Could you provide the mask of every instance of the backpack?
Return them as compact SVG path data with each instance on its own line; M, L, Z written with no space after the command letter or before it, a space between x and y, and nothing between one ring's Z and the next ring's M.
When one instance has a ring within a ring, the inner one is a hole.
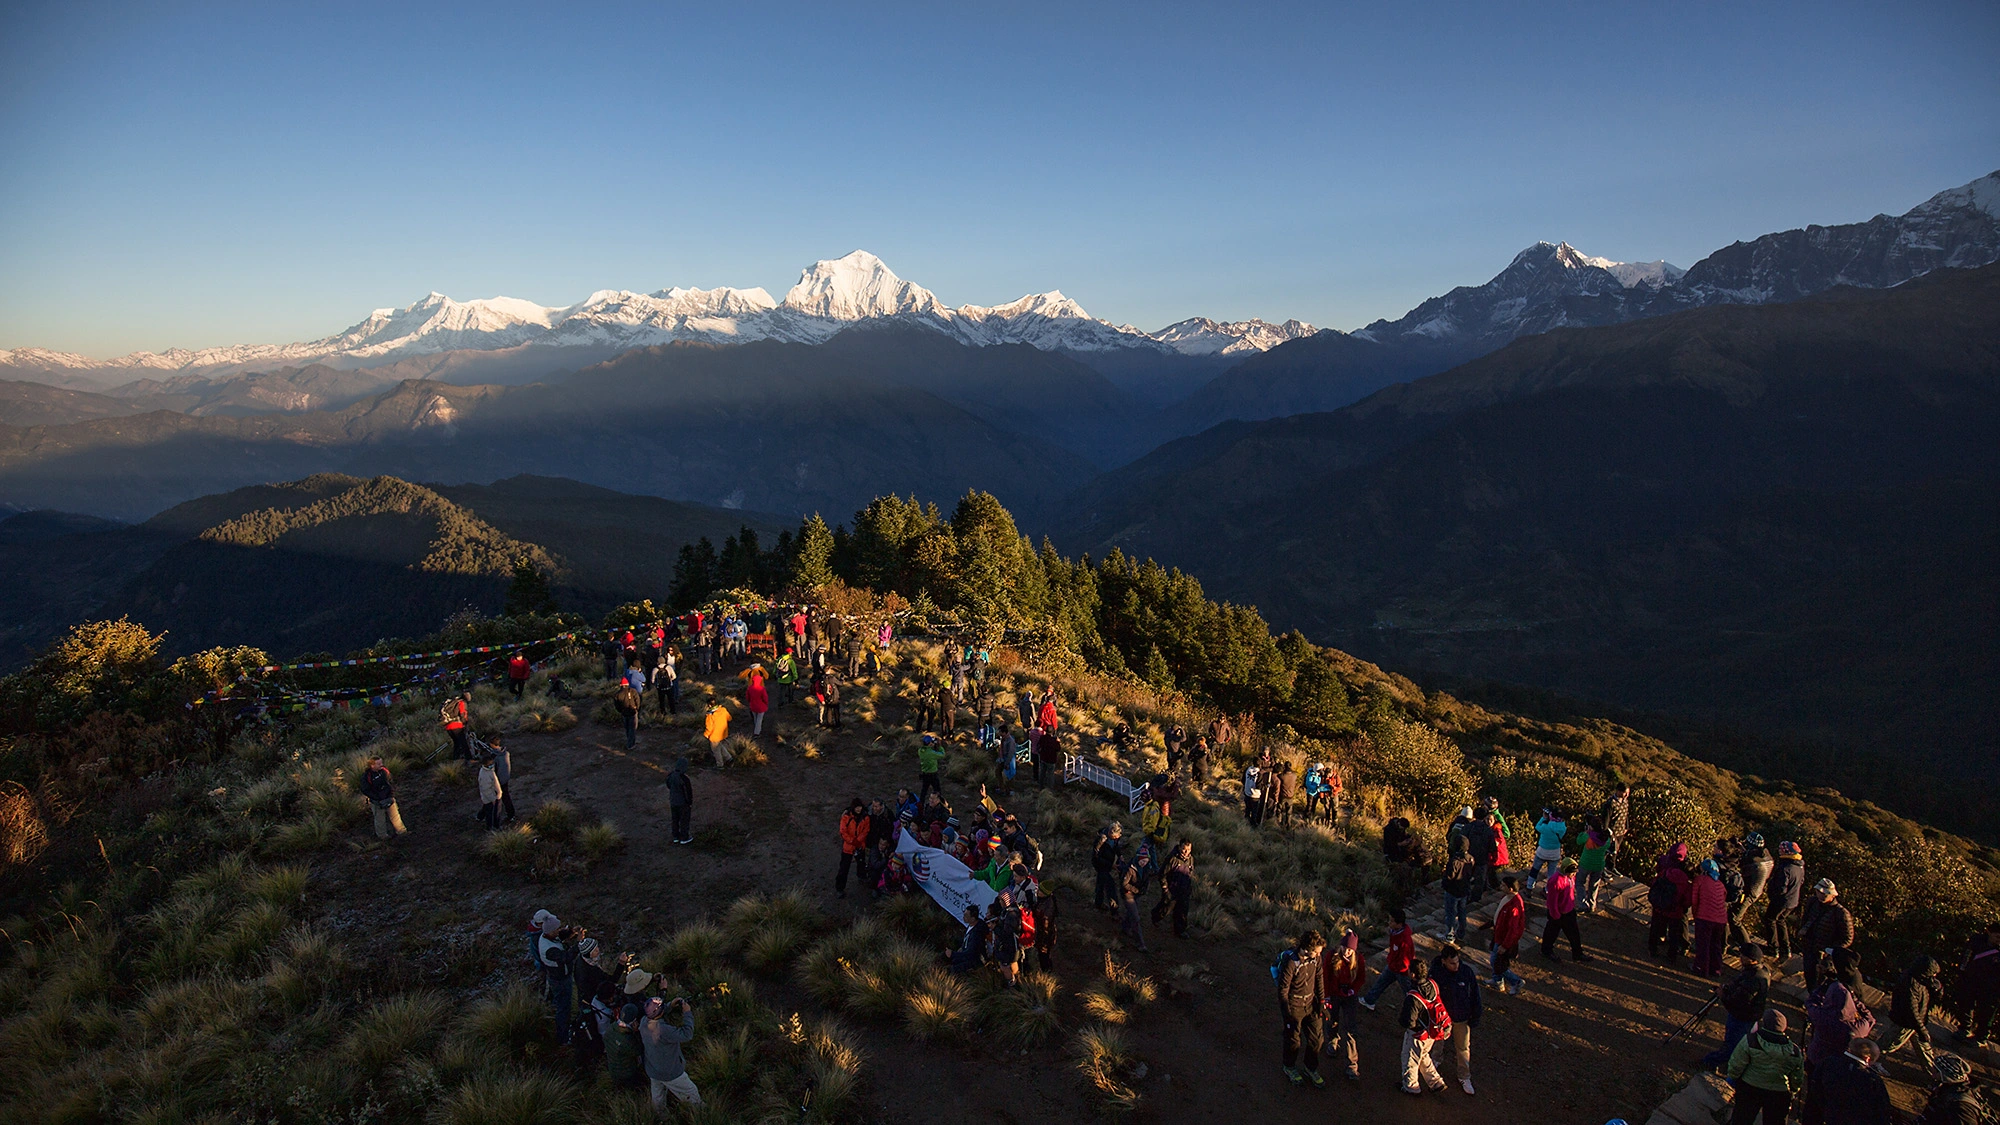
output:
M1753 979L1746 975L1740 974L1722 987L1719 998L1721 1003L1726 1010L1733 1014L1742 1008L1746 1002L1753 998L1755 991Z
M1297 959L1297 954L1294 948L1288 947L1279 953L1269 969L1274 984L1279 984L1282 980L1283 969L1286 964Z
M1451 1019L1443 1002L1441 990L1433 983L1434 999L1427 1000L1417 990L1412 990L1410 995L1415 1003L1418 1026L1416 1030L1417 1038L1425 1040L1441 1040L1449 1037L1452 1029Z
M1678 887L1668 874L1662 873L1651 884L1648 893L1648 903L1655 912L1665 912L1673 909L1679 901Z

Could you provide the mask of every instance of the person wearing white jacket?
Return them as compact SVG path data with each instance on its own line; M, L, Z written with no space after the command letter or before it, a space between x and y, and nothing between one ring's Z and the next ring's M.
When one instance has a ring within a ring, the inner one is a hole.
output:
M478 783L482 804L480 817L489 830L498 829L500 822L500 803L505 791L495 768L495 759L489 754L481 758L478 774Z

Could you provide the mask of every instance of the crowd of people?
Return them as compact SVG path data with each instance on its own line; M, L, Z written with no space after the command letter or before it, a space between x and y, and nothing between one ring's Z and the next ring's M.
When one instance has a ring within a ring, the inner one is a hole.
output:
M1681 841L1654 858L1646 875L1650 956L1712 982L1726 1019L1721 1043L1701 1060L1735 1087L1734 1123L1782 1125L1795 1107L1808 1125L1889 1125L1880 1058L1910 1046L1938 1081L1923 1125L1972 1125L1985 1110L1964 1060L1934 1047L1927 1019L1938 1010L1953 1011L1968 1042L1991 1036L2000 1004L2000 922L1972 940L1948 991L1939 959L1921 955L1895 980L1891 1008L1898 1035L1884 1047L1862 993L1855 920L1830 877L1809 881L1800 844L1749 834L1710 841L1703 856ZM1620 783L1601 804L1584 812L1547 807L1517 829L1491 795L1457 811L1436 851L1404 817L1392 818L1382 831L1382 854L1405 900L1435 879L1443 903L1434 956L1421 957L1403 907L1389 907L1383 970L1371 974L1358 932L1347 929L1332 948L1317 930L1304 932L1270 967L1281 1006L1281 1071L1292 1084L1321 1086L1320 1055L1330 1053L1357 1082L1362 1017L1398 990L1399 1087L1413 1096L1448 1087L1439 1069L1446 1042L1458 1088L1474 1095L1472 1033L1483 1016L1483 990L1518 994L1527 984L1514 967L1532 910L1543 915L1540 956L1588 963L1583 921L1598 912L1606 885L1630 867L1631 787ZM946 644L940 668L917 676L909 720L920 733L914 784L887 796L851 798L838 816L835 895L860 887L872 898L921 893L899 850L904 838L951 855L994 892L990 906L962 911L963 937L942 960L952 973L995 971L1010 988L1032 956L1047 970L1056 955L1059 897L1041 883L1042 850L1006 803L1024 770L1038 787L1056 784L1071 746L1055 689L1017 692L1004 708L988 674L992 653L979 644ZM1173 806L1185 786L1209 784L1216 760L1241 760L1242 817L1255 829L1345 825L1347 785L1339 762L1292 759L1270 748L1245 756L1229 718L1219 716L1200 728L1175 724L1163 732L1166 768L1139 786L1137 825L1111 820L1093 843L1094 908L1114 915L1129 946L1147 952L1147 922L1186 940L1195 885L1194 844L1173 836ZM685 660L705 675L737 671L753 738L771 730L770 711L807 691L823 727L840 725L840 685L879 671L894 635L890 624L844 621L807 607L702 613L606 637L600 651L631 746L649 688L663 714L679 712ZM593 941L540 913L533 948L566 1042L580 1038L580 1057L602 1057L615 1082L650 1083L654 1103L700 1101L679 1054L695 1027L691 1003L648 993L656 981L624 955L605 966ZM460 755L478 765L483 821L494 828L514 819L504 744L470 736L468 696L451 699L439 716ZM960 814L944 796L943 766L959 752L978 753L995 771ZM388 775L375 760L362 780L381 836L402 832ZM681 756L668 776L672 842L689 844L693 783ZM1806 989L1802 1043L1772 994L1797 952ZM730 713L718 702L704 712L703 735L723 765ZM1471 916L1493 898L1481 972L1470 944ZM1099 741L1125 754L1136 747L1133 732L1121 723ZM526 681L510 663L510 688Z

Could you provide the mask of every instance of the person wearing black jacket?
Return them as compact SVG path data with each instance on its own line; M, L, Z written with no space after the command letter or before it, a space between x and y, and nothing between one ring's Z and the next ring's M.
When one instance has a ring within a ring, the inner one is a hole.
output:
M1721 1047L1705 1056L1701 1061L1704 1067L1715 1069L1725 1066L1729 1061L1738 1042L1745 1036L1756 1031L1769 1002L1772 980L1763 967L1763 949L1753 942L1742 949L1742 969L1736 977L1718 985L1718 999L1726 1014L1724 1040Z
M392 777L379 755L370 755L361 782L361 792L371 802L375 835L383 840L404 834L406 830L399 813L393 789Z
M1454 1050L1455 1073L1464 1092L1469 1096L1475 1094L1471 1066L1471 1032L1478 1024L1483 1013L1483 1003L1477 971L1465 961L1458 946L1448 943L1432 961L1430 973L1452 1022L1450 1039Z
M1402 1088L1410 1095L1445 1088L1444 1081L1437 1071L1431 1054L1436 1038L1435 1014L1441 1013L1448 1019L1448 1010L1443 1008L1441 992L1436 982L1430 980L1428 962L1416 958L1411 962L1409 976L1410 988L1405 994L1399 1017L1399 1025L1404 1034L1401 1061Z
M1114 821L1100 833L1093 850L1092 863L1096 876L1094 905L1098 910L1114 911L1118 909L1119 892L1115 873L1123 857L1122 824Z
M685 755L677 758L666 782L668 790L671 818L671 840L677 844L691 844L691 811L693 795L691 781L688 775L688 761Z
M1767 886L1768 904L1765 909L1764 928L1774 972L1781 975L1794 950L1792 925L1799 910L1804 887L1805 874L1800 848L1796 843L1785 841L1778 845L1778 855Z
M1883 1051L1886 1057L1914 1041L1919 1055L1927 1069L1935 1067L1937 1061L1928 1027L1928 1016L1933 1003L1942 993L1939 962L1928 954L1918 954L1899 976L1893 991L1891 1015L1899 1030L1897 1036Z
M1281 956L1277 979L1283 1026L1282 1068L1286 1077L1294 1086L1310 1080L1316 1088L1325 1085L1317 1067L1323 1039L1324 984L1320 960L1325 944L1324 937L1316 929L1305 931L1292 950Z
M1829 1059L1820 1065L1813 1078L1822 1089L1823 1122L1827 1125L1893 1125L1891 1101L1878 1065L1881 1054L1880 1047L1872 1039L1858 1038L1852 1041L1844 1054Z
M1957 1055L1947 1053L1937 1057L1933 1069L1940 1083L1931 1094L1915 1125L1982 1125L1989 1120L1989 1109L1971 1083L1972 1071L1969 1065Z

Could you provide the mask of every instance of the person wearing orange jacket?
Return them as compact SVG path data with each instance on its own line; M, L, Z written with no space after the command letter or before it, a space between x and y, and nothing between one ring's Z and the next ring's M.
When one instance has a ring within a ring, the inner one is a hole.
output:
M840 819L839 830L842 854L835 882L836 892L839 897L844 897L850 871L856 864L866 865L865 855L872 826L867 805L860 797L854 796Z

